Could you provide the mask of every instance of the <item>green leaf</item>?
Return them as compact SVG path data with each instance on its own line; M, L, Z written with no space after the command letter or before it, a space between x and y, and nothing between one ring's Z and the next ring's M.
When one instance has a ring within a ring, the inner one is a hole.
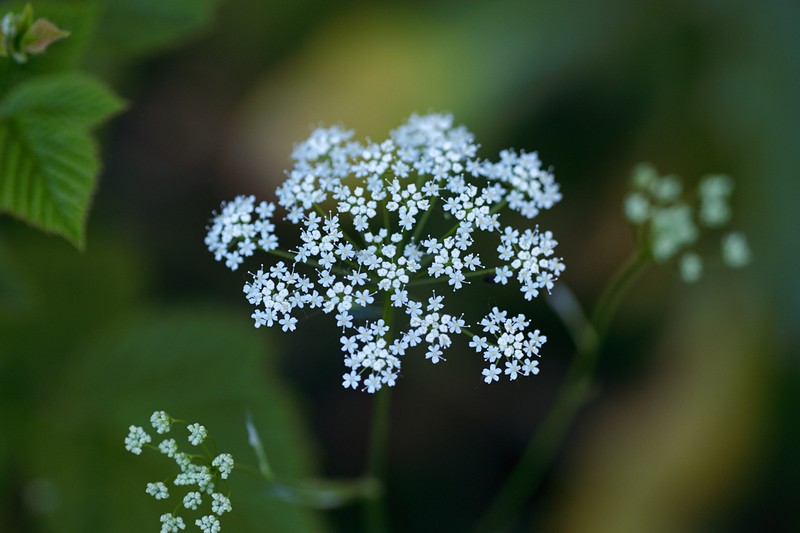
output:
M46 231L61 235L81 249L84 244L85 222L100 166L96 144L89 131L122 108L122 101L97 81L78 75L53 75L30 79L14 87L0 103L0 209Z
M33 15L33 9L28 2L21 13L17 14L10 12L5 15L0 23L0 57L11 56L16 63L26 63L28 59L28 54L40 54L44 52L48 45L69 35L69 32L61 30L49 20L40 18L34 22Z
M97 6L87 0L76 1L56 0L47 1L41 0L36 3L36 14L42 16L56 25L70 32L69 38L60 41L55 45L48 47L46 53L35 56L23 64L10 60L0 60L0 99L12 89L25 80L39 75L74 72L85 59L95 33L98 14Z
M48 46L54 42L70 35L70 32L59 29L56 25L44 18L41 18L36 20L23 37L21 44L23 50L28 53L35 54L40 54L44 52Z

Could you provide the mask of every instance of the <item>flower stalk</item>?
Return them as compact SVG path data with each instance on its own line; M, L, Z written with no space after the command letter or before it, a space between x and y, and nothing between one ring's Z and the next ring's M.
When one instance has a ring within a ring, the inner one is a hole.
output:
M576 300L570 291L566 304L551 305L570 331L577 350L568 370L566 377L550 409L516 465L476 527L476 533L498 531L507 525L516 516L540 483L579 410L590 398L594 390L594 369L609 326L621 298L651 262L650 255L641 249L635 253L620 267L598 299L591 320L587 321ZM569 291L562 283L561 291Z

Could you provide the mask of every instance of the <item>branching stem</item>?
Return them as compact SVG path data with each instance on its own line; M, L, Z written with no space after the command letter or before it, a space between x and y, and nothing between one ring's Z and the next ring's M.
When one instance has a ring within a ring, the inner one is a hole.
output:
M590 322L586 320L574 297L569 305L553 305L554 309L572 334L577 349L562 386L545 418L529 443L520 460L504 483L476 528L476 532L502 531L512 521L539 484L577 413L589 398L593 389L593 374L599 352L612 317L621 298L650 262L650 256L645 250L636 253L623 264L611 280L597 302Z

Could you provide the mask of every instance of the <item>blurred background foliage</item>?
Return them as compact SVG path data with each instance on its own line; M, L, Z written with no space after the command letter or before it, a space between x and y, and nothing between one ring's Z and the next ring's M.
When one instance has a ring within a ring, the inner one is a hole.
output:
M577 420L552 468L515 527L560 531L791 531L800 528L795 507L800 489L798 446L800 285L797 281L797 170L800 166L800 4L788 1L592 1L391 2L67 0L34 3L35 11L74 33L50 51L73 58L69 65L107 80L128 102L128 109L101 132L103 170L90 217L84 253L7 217L0 219L0 531L14 532L156 531L161 508L143 493L145 483L164 470L155 458L127 455L121 444L130 423L143 424L155 408L205 423L221 447L243 462L256 463L246 444L245 412L252 412L276 471L284 475L354 477L363 473L371 398L341 389L337 333L328 320L306 320L297 335L253 329L240 288L246 277L215 264L202 243L207 219L222 199L249 192L269 200L287 165L291 147L317 125L340 122L378 140L413 112L448 111L475 133L486 158L509 146L537 151L562 185L565 201L537 221L556 234L568 269L563 278L588 307L634 243L620 209L631 166L645 159L691 183L707 172L725 172L736 178L734 223L749 234L756 260L746 271L715 271L696 286L683 286L669 267L651 270L624 301L601 359L598 394ZM473 525L545 414L573 351L569 338L542 301L527 304L499 290L484 298L531 315L550 337L537 378L485 387L469 352L436 366L409 359L394 394L388 489L390 511L396 531L462 531ZM317 514L269 500L258 483L240 474L233 487L234 512L222 524L230 531L352 530L360 524L357 509ZM50 52L27 63L29 69L47 69ZM0 85L15 82L0 66ZM0 13L21 4L0 1Z

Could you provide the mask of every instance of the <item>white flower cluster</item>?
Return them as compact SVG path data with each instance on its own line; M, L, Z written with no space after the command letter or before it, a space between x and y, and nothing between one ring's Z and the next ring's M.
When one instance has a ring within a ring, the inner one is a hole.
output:
M158 500L168 499L169 495L168 489L163 482L157 482L155 483L148 483L146 489L146 493Z
M189 424L188 429L190 433L189 438L189 442L194 446L199 446L206 439L207 435L207 431L205 427L197 423Z
M698 185L696 201L683 200L683 186L675 176L660 176L650 164L643 164L634 169L632 181L634 190L626 197L624 208L626 216L630 222L643 228L649 250L654 260L660 263L668 261L680 253L679 269L682 279L688 283L697 281L702 275L704 267L703 259L696 252L688 250L701 238L702 228L722 228L730 221L731 211L729 200L734 185L730 177L722 175L710 175L703 178ZM731 268L743 267L750 262L750 250L744 235L737 231L723 236L721 242L721 255L724 263Z
M173 484L177 487L189 487L193 488L182 497L182 505L186 510L193 511L199 510L203 503L203 494L210 496L210 513L194 521L202 532L220 532L221 525L217 517L232 510L230 498L216 489L218 481L224 485L234 467L234 460L230 454L224 453L213 456L206 452L205 456L182 452L176 440L172 438L163 439L157 447L151 446L152 438L142 427L131 425L125 441L125 448L138 456L145 446L156 449L162 454L174 460L181 472L174 477ZM159 434L169 433L173 425L181 423L163 411L155 411L150 418L153 429ZM183 518L172 513L161 515L161 533L172 533L187 528ZM209 437L206 428L199 424L195 423L187 426L189 433L187 440L192 446L199 446ZM169 489L164 482L147 483L146 493L158 500L167 500L170 496Z
M225 453L219 455L214 458L212 462L212 466L216 468L220 475L221 479L227 479L232 472L234 467L234 463L233 458L229 453Z
M480 324L485 333L492 335L495 340L490 344L485 337L474 335L470 346L483 353L484 359L489 363L489 367L483 370L484 382L489 383L499 380L501 369L496 365L500 360L504 360L504 373L512 380L516 380L519 375L526 376L539 373L538 362L539 350L546 341L546 337L541 335L539 330L528 332L526 337L524 332L530 323L523 314L519 314L515 317L507 318L507 312L494 307L489 315L482 320Z
M143 447L152 441L152 439L149 434L147 434L143 428L139 426L131 425L129 428L129 433L125 440L125 446L128 451L137 455L141 455Z
M161 529L161 533L177 533L181 530L184 530L186 527L184 522L182 518L174 515L170 513L164 513L160 518L162 525Z
M242 262L243 258L252 256L257 247L269 251L277 248L278 244L277 239L274 234L274 225L270 220L274 213L275 208L273 204L262 202L256 207L254 196L239 196L234 201L224 205L220 214L215 217L214 224L209 230L205 240L206 244L215 255L216 260L225 260L227 267L235 271Z
M471 335L462 316L444 311L444 296L469 287L471 278L480 277L505 285L514 280L527 301L543 290L550 291L565 267L554 251L557 243L550 231L513 227L513 223L533 218L562 199L552 173L543 167L536 153L502 151L498 163L477 158L478 147L471 133L462 126L454 126L452 116L433 114L412 117L382 142L355 142L352 132L339 127L317 129L293 150L294 166L275 193L288 221L299 227L299 244L285 251L279 250L272 220L276 206L243 196L225 204L212 221L205 241L215 258L234 270L258 248L289 260L258 268L243 288L247 299L255 308L252 317L256 326L280 327L284 331L295 331L299 316L314 308L333 315L344 332L341 341L346 369L342 386L371 392L395 384L403 357L410 348L425 344L426 358L437 364L458 334ZM383 319L357 324L358 309L374 306L383 308ZM481 257L477 240L493 238L499 257ZM440 282L446 286L445 291L424 293L424 286ZM530 374L535 365L517 373Z

